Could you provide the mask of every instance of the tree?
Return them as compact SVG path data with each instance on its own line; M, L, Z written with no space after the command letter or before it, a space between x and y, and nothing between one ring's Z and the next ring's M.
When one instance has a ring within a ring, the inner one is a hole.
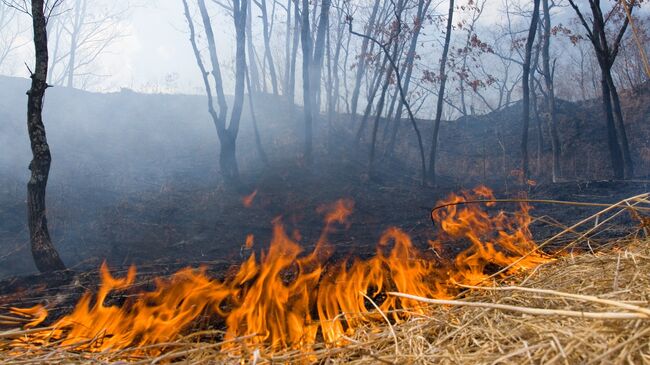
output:
M429 179L432 184L435 184L436 180L436 175L435 171L436 163L436 155L437 149L439 128L441 120L444 97L445 87L447 76L445 72L446 68L453 22L454 6L454 0L450 0L443 52L440 62L439 78L440 80L436 111L436 117L434 123L432 139L432 145L430 153L429 166Z
M47 80L49 60L47 30L47 23L54 10L60 5L62 0L57 0L47 5L43 0L31 0L31 9L26 2L10 1L4 1L5 4L27 14L31 14L33 30L33 38L35 53L35 61L34 70L31 74L31 86L27 93L28 97L27 112L27 124L33 158L29 166L31 176L27 186L28 196L27 200L28 214L28 222L32 255L36 266L39 271L43 273L66 269L52 242L48 228L46 213L46 190L51 163L51 155L42 116L45 91L49 86L46 81Z
M426 181L426 163L421 135L412 110L406 98L406 95L402 86L402 78L398 67L395 60L392 57L388 45L368 35L357 32L353 30L353 18L349 13L346 17L350 34L366 39L377 45L381 50L388 61L396 79L396 85L398 89L401 102L405 105L411 123L416 134L420 155L422 184L424 185ZM401 12L399 12L397 6L394 10L394 14L396 18L394 23L397 27L401 27L402 21L400 17ZM399 34L399 30L395 33Z
M264 59L269 68L269 70L273 92L274 95L278 95L278 86L277 75L273 58L271 51L271 47L270 42L271 31L269 25L269 20L266 2L266 0L255 1L256 5L261 9L261 16L263 28L264 52Z
M303 58L302 67L303 89L303 96L305 125L304 158L307 166L311 166L313 162L312 110L312 101L311 74L312 40L310 32L309 5L309 0L302 0L301 19L301 41Z
M590 41L594 49L601 73L602 102L607 125L609 150L615 178L631 178L634 174L634 169L632 161L618 93L612 75L612 68L619 52L621 42L629 24L629 17L623 16L623 21L615 33L615 37L611 45L607 33L607 24L613 22L614 13L622 11L617 4L605 17L599 0L588 0L592 16L588 22L581 9L574 0L568 0L585 30L586 36ZM636 0L631 0L627 5L631 12L637 4Z
M551 27L551 17L549 0L542 0L542 4L544 16L543 21L543 27L544 31L542 35L543 39L542 46L542 73L544 80L546 90L545 94L546 105L551 133L552 159L552 181L557 183L560 173L560 164L561 148L557 125L557 115L555 101L555 95L553 79L553 72L551 68L550 55L550 38L552 30Z
M23 45L19 40L20 36L23 32L23 30L20 23L16 21L18 11L9 5L2 3L0 6L0 29L3 29L0 33L0 67L3 66L11 54L13 52L17 49Z
M423 27L423 23L429 7L431 3L431 0L419 0L416 17L414 22L411 40L402 71L405 74L403 82L404 82L403 88L405 93L409 92L411 79L419 36ZM393 122L393 128L390 141L386 153L387 155L393 153L403 112L404 104L400 101L399 101L396 113Z
M319 114L320 110L320 95L321 76L323 65L325 46L325 42L329 25L329 12L331 4L331 0L322 0L321 3L319 22L316 31L316 37L314 47L314 52L310 69L311 79L310 85L311 85L313 105L312 110Z
M98 74L96 61L104 54L119 40L127 35L118 24L129 14L130 8L129 1L115 2L103 2L84 0L72 0L71 4L64 3L70 7L54 18L46 25L52 36L51 42L53 47L48 83L70 87L86 87L88 83L102 76Z
M214 122L220 142L220 168L226 184L232 186L240 186L239 171L236 156L236 141L238 133L243 105L246 69L246 23L248 7L248 0L233 0L233 16L236 33L235 88L233 107L228 125L225 124L228 113L228 106L226 102L215 40L209 14L204 0L198 0L198 4L208 45L209 56L212 67L212 72L208 73L199 50L193 20L186 0L182 0L190 33L190 40L199 69L201 73L208 100L208 110ZM219 111L215 110L210 82L208 77L209 73L213 77Z
M534 0L533 12L531 18L528 34L526 41L525 54L523 66L522 89L523 96L522 105L522 118L523 130L521 144L522 170L524 181L528 179L530 174L529 171L528 138L530 115L530 86L529 81L531 70L531 56L538 25L539 17L540 0Z
M361 81L365 72L367 60L366 59L370 39L375 30L374 25L381 0L375 0L370 18L366 26L364 36L362 42L361 52L358 58L356 69L355 82L351 98L351 108L350 112L353 119L356 118L356 114L361 85Z

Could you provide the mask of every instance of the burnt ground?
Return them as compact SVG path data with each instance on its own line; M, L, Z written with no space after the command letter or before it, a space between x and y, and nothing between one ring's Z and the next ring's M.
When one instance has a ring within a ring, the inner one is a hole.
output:
M251 207L247 208L242 205L242 194L225 189L188 188L186 183L181 186L166 186L163 190L127 197L118 205L102 208L99 221L89 221L82 226L88 236L96 236L98 256L86 258L73 265L70 272L53 275L24 275L8 278L0 282L0 305L29 305L47 302L55 309L53 317L68 310L81 294L99 282L96 268L106 259L112 270L120 276L130 264L138 265L139 283L126 294L153 286L152 277L169 275L185 266L207 265L212 275L220 277L250 254L241 248L248 233L255 234L255 250L261 250L268 246L271 238L273 220L280 216L289 234L297 237L308 253L321 232L323 215L318 212L318 207L343 197L355 199L355 207L348 227L338 226L328 239L336 248L332 261L348 257L366 257L373 254L380 235L388 226L397 226L409 233L417 246L424 249L435 232L428 213L437 200L466 187L454 185L427 188L414 184L406 186L378 181L361 181L357 170L351 165L343 169L339 163L333 171L326 167L310 172L296 165L279 167L257 176L256 183L245 190L258 192ZM531 198L610 203L650 190L650 182L595 181L579 183L541 184L528 192ZM531 214L536 217L549 217L568 225L596 212L602 208L535 204ZM557 232L560 228L544 223L536 223L531 227L535 238L541 240ZM520 193L512 189L508 192L496 190L498 198L515 197ZM612 223L625 227L635 223L628 215ZM459 241L456 246L445 248L446 252L458 252L467 244ZM502 203L498 208L508 211L516 211L515 204ZM616 229L608 233L615 237Z
M380 158L377 177L367 179L367 141L355 142L356 127L343 115L330 132L324 119L315 123L316 167L307 170L300 161L302 122L299 111L290 112L272 100L261 106L260 123L266 125L262 135L272 166L262 166L255 151L249 123L243 119L238 151L244 187L235 190L224 188L217 175L218 147L213 127L205 120L203 100L195 96L138 95L133 93L93 94L56 87L49 96L48 135L55 158L48 193L48 215L53 241L72 272L37 276L31 259L25 217L25 152L15 152L12 165L0 159L0 305L19 303L23 305L55 299L57 293L77 295L97 284L97 268L105 259L113 270L121 273L131 264L136 264L146 287L151 276L170 274L182 266L207 264L216 276L224 274L229 266L238 264L249 254L241 249L248 234L255 235L255 249L262 250L270 243L273 220L281 216L287 230L309 251L321 233L323 216L317 207L346 197L356 201L349 227L339 227L329 236L336 249L334 260L350 256L371 256L382 231L394 225L409 233L417 247L424 248L435 232L428 215L435 202L451 193L483 183L493 188L499 198L516 196L520 192L508 171L518 165L513 159L503 167L497 163L481 165L460 152L464 149L496 148L496 142L479 140L485 136L483 125L491 118L499 118L499 127L513 134L508 146L516 145L519 132L516 128L517 106L500 111L498 115L441 127L441 139L451 148L441 152L441 176L437 187L420 187L412 139L404 138L394 158ZM650 190L648 180L547 183L543 173L539 184L527 192L534 198L611 203ZM25 150L25 137L13 132L22 130L23 112L10 110L9 105L24 104L21 86L0 88L0 115L16 124L0 124L0 143L13 143ZM567 226L595 212L599 208L535 205L534 217L549 216ZM551 236L559 228L538 222L531 229L538 240ZM243 206L242 196L255 190L259 191L250 209ZM483 154L476 159L500 160L500 156ZM448 252L458 252L465 244L459 241ZM514 212L513 204L500 204L498 208ZM634 224L627 216L615 224ZM608 170L606 166L591 165L590 169ZM574 150L588 142L577 139ZM422 120L424 136L429 125ZM74 105L85 104L83 111ZM72 303L67 295L62 302ZM401 133L411 133L408 126Z

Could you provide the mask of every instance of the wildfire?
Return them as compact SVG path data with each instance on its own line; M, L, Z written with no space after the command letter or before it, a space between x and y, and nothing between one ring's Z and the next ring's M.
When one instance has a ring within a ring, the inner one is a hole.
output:
M520 212L512 216L502 212L491 215L479 205L450 205L431 214L440 229L430 242L431 249L423 251L415 247L407 233L395 227L387 229L380 238L375 256L367 260L346 260L336 263L329 262L334 249L327 239L328 234L336 224L345 224L353 209L353 201L341 200L319 210L325 214L325 227L312 253L305 254L299 244L287 234L279 218L274 221L273 238L268 250L257 257L253 254L226 278L219 280L209 277L205 268L181 270L168 279L156 278L156 289L130 298L120 305L106 303L110 293L128 288L135 282L136 270L132 266L125 278L114 278L105 264L101 266L101 284L96 294L86 293L79 301L71 313L57 320L46 330L34 332L16 342L14 346L59 345L87 351L103 351L134 347L141 348L143 352L162 351L160 346L148 351L146 346L171 342L205 315L225 321L225 340L245 337L246 344L279 350L284 348L307 349L319 340L334 346L344 342L344 338L361 326L375 326L380 324L382 313L395 323L427 310L422 304L410 299L385 295L388 290L434 298L450 298L459 293L459 284L480 284L496 269L512 266L503 274L530 269L550 259L537 251L528 228L531 221L527 205L521 204ZM481 186L473 191L451 196L441 204L492 198L492 191ZM36 327L46 319L47 312L43 306L27 309L13 309L14 313L35 318L27 327ZM448 249L457 244L468 246L451 260L437 259L432 250ZM246 245L252 245L253 236L249 234Z

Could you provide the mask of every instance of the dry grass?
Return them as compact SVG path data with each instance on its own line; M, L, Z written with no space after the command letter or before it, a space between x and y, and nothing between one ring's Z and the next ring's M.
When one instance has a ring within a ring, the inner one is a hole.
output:
M164 350L160 356L146 357L136 354L137 348L101 353L78 352L59 347L16 349L11 342L26 332L16 330L0 332L0 363L25 364L47 363L52 364L110 363L114 362L203 364L208 363L276 363L375 364L379 363L408 364L438 363L445 364L635 364L650 363L650 240L647 235L647 227L641 226L625 238L611 241L596 252L577 253L568 249L555 261L541 266L532 271L468 289L454 301L440 301L418 298L429 307L426 316L416 315L401 323L381 321L370 327L358 329L336 347L318 344L307 351L290 350L275 352L247 347L242 339L233 340L228 344L205 341L206 335L219 333L195 333L179 339L173 343L156 345ZM590 225L583 232L599 226L606 219L602 213L595 221L584 221ZM575 247L577 241L573 239L566 248ZM13 317L3 316L0 320L11 322ZM578 235L578 239L586 240L588 236ZM607 214L616 214L616 210L609 210ZM574 233L577 227L570 227Z

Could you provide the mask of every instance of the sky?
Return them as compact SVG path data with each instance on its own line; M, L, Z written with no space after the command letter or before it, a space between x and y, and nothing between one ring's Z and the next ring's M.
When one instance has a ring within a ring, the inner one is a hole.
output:
M190 44L181 0L138 0L142 2L131 7L129 15L117 25L126 36L120 39L100 57L97 62L103 76L99 77L87 88L95 91L116 91L123 87L146 92L157 92L204 93L200 76ZM24 64L32 63L32 49L29 19L27 15L19 14L18 20L23 31L17 43L22 45L19 49L15 50L0 68L0 74L23 77L28 77L28 72ZM219 32L218 27L224 14L215 13L215 32ZM229 41L230 37L219 37L219 42ZM114 0L124 2L128 0Z

